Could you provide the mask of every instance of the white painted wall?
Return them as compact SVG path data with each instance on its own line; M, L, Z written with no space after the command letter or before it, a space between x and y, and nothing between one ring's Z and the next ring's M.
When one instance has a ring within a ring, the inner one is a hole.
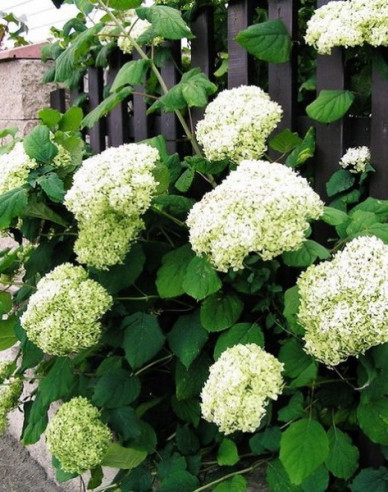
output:
M78 11L74 5L62 4L61 9L56 9L51 0L0 0L0 11L5 12L12 12L16 16L23 19L29 28L29 32L25 37L32 42L39 42L47 40L49 36L49 30L51 26L55 26L61 28L65 23L69 19L76 15Z

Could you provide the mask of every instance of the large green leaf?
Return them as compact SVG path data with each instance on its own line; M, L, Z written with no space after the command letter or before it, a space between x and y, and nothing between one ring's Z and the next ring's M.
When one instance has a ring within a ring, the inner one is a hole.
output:
M357 469L358 465L359 452L356 446L353 445L349 436L337 428L332 427L328 432L329 444L329 455L327 458L325 463L328 470L336 477L344 479L349 479Z
M365 404L361 403L357 410L357 416L359 424L362 430L370 440L376 443L384 445L388 445L388 428L387 424L388 420L388 399L384 397L383 398L366 403Z
M296 378L292 382L290 386L295 387L299 387L311 382L316 378L317 370L317 364L312 358L312 357L305 353L299 341L295 338L290 338L281 348L279 354L279 360L284 363L285 375L291 378Z
M112 409L109 413L109 421L111 428L115 431L120 433L123 437L126 440L139 437L141 432L140 420L134 408L128 406Z
M81 108L74 106L69 109L61 118L59 122L59 129L64 132L74 132L78 131L83 117L83 112Z
M7 228L11 223L13 218L20 216L24 211L27 205L28 201L28 190L20 187L21 188L16 188L5 193L0 195L0 229Z
M296 132L292 132L288 129L285 129L270 140L269 143L270 148L277 151L282 154L289 152L302 143L303 141Z
M330 207L326 207L325 205L324 210L324 212L320 219L321 220L326 223L330 225L337 226L349 221L349 216L344 212L340 210Z
M295 251L287 252L283 253L282 257L284 262L287 266L298 267L305 267L309 266L314 263L317 258L322 259L328 259L330 256L330 252L323 246L316 242L312 240L305 240L299 250Z
M24 148L27 155L38 162L42 164L46 163L56 156L58 152L57 147L51 142L50 137L50 132L48 127L42 125L38 125L26 136L23 142Z
M64 397L69 393L76 380L76 377L73 371L73 365L70 359L61 357L56 360L48 373L40 382L38 390L41 396L41 401L43 405L47 405Z
M28 201L28 205L25 210L23 214L24 217L30 217L42 219L58 224L66 228L68 224L61 215L53 210L45 203L37 198L36 195L31 195Z
M15 328L17 323L17 319L15 316L11 316L4 320L0 320L0 350L6 350L10 348L18 342L18 339L15 334Z
M139 85L143 82L146 71L150 65L150 61L141 59L139 60L133 60L124 64L120 69L115 78L113 83L111 87L111 92L114 92L126 85Z
M194 255L189 245L187 244L170 252L165 255L162 260L162 264L157 273L156 285L159 295L163 298L172 298L184 294L183 281L185 277L187 268Z
M60 179L56 173L51 172L42 176L37 179L37 183L38 183L49 198L54 202L58 203L62 203L65 193L64 182Z
M192 492L196 490L200 484L197 477L185 470L182 470L168 476L162 483L160 487L158 487L158 492Z
M172 330L167 336L170 347L172 351L179 359L187 369L199 354L202 348L206 342L209 336L208 332L202 327L199 317L199 313L197 312L188 315L180 316L173 326Z
M289 60L292 44L291 38L282 20L276 19L253 25L238 33L236 40L242 47L259 59L272 63L282 63Z
M201 300L210 295L215 293L222 287L222 283L218 276L218 275L213 266L208 262L206 258L195 256L190 262L188 266L184 277L182 286L185 292L197 300Z
M239 458L238 450L237 446L233 440L225 438L221 442L217 454L217 464L220 466L232 466L239 462Z
M142 19L148 20L152 25L153 29L157 35L167 39L172 39L172 40L185 38L192 39L194 36L182 18L180 11L167 6L158 5L154 5L150 7L141 7L136 9L137 15Z
M147 456L147 452L145 451L132 448L128 448L124 447L117 443L112 443L109 447L102 461L101 465L103 466L122 469L127 470L135 468L143 462Z
M283 434L281 440L280 453L279 457L293 484L299 485L317 469L327 458L329 454L329 442L326 433L323 428L317 421L308 419L302 419L290 425Z
M264 336L260 326L256 323L238 323L230 328L230 329L219 336L214 349L214 358L218 359L225 350L238 344L247 344L254 343L260 346L264 346Z
M187 370L182 363L178 362L176 366L175 376L176 386L176 396L178 400L186 400L191 398L198 397L207 378L209 373L209 368L212 362L205 352L195 359Z
M381 467L377 469L367 468L362 470L356 477L350 487L351 492L388 492L388 471L386 467Z
M370 197L368 198L354 207L349 213L351 217L355 212L360 210L374 213L377 217L380 222L385 222L388 218L388 200L380 200Z
M120 368L103 374L98 380L95 387L93 397L93 401L96 405L108 408L120 408L133 402L138 397L140 390L140 383L137 377L131 376L130 372Z
M150 315L145 313L139 312L125 318L123 322L123 327L125 328L123 348L127 359L133 369L137 369L156 355L163 346L165 338L160 328L156 317Z
M305 331L303 327L298 323L297 315L299 310L300 298L298 286L296 285L288 289L287 289L284 295L284 307L283 314L287 321L289 326L293 332L297 335L303 335Z
M301 418L305 413L304 398L302 393L298 391L291 398L288 404L280 409L278 412L278 420L281 422L289 422L298 418Z
M48 421L47 410L48 412L48 405L44 405L40 394L38 393L33 402L29 401L24 404L24 420L22 434L22 441L24 445L28 445L36 443L46 428Z
M347 190L352 187L355 181L355 176L348 171L343 169L337 171L331 176L329 180L326 184L326 190L329 197L341 192Z
M280 460L276 459L276 460L269 462L267 469L266 476L267 482L270 488L271 492L303 492L300 486L292 484L288 475L285 469Z
M224 330L235 324L242 312L244 306L242 302L236 294L232 293L227 295L219 294L214 294L206 298L201 305L200 316L203 327L210 332L215 332Z
M82 121L81 126L90 128L94 126L97 121L108 113L113 109L121 102L129 96L133 91L133 87L124 87L110 95L106 98L95 108L87 115L86 115Z
M300 166L306 162L310 158L314 156L315 152L316 145L315 136L315 130L312 126L306 133L304 137L302 142L290 153L286 160L286 165L290 167L296 167Z
M106 2L109 7L118 10L122 10L135 9L141 5L142 1L143 0L109 0Z
M322 90L317 99L307 106L306 111L309 117L321 123L331 123L343 117L349 109L355 98L354 94L352 92L343 90Z

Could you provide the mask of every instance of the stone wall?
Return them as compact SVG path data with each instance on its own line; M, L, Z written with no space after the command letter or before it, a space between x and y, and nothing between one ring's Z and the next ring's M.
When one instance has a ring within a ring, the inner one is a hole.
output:
M15 126L19 127L19 136L22 136L29 132L38 122L37 114L40 109L50 106L50 92L57 87L53 84L43 84L42 81L43 74L47 71L49 64L44 64L40 59L40 48L43 44L37 44L0 52L0 79L1 83L0 94L0 131L5 128Z

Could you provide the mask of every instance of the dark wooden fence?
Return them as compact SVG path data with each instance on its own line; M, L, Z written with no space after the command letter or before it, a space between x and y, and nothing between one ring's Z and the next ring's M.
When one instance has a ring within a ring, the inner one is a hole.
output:
M377 71L373 71L371 116L363 118L348 117L331 124L321 124L309 121L305 114L298 109L297 95L297 69L298 45L295 41L291 60L285 64L268 64L268 90L272 98L283 106L284 115L279 128L289 128L302 134L312 125L316 128L317 149L315 159L315 176L316 188L322 198L326 198L325 183L332 173L338 169L338 161L348 146L369 145L372 153L372 164L377 171L370 184L370 194L377 198L388 199L388 81L383 79ZM180 126L173 114L154 115L146 116L146 104L141 96L134 95L131 99L131 111L128 113L128 103L122 103L105 118L101 119L89 132L90 143L94 151L98 152L109 146L116 146L126 142L136 142L160 134L166 137L170 151L174 152L184 136ZM257 83L253 59L234 39L237 33L253 23L254 10L257 6L268 8L269 19L283 19L293 39L297 41L297 13L300 6L298 0L230 0L228 4L228 46L229 59L228 88ZM191 43L191 67L199 67L212 78L214 70L215 51L214 33L211 8L206 8L200 12L191 27L196 37ZM342 49L336 48L330 56L317 56L317 93L323 89L347 89L347 80ZM102 99L104 84L111 83L120 67L126 60L122 54L115 53L108 69L90 68L88 74L88 97L90 110L97 106ZM161 70L168 86L173 86L179 79L175 64L169 63ZM52 105L59 109L63 109L64 94L61 90L52 94ZM202 109L193 113L194 122L202 116ZM173 43L178 59L181 51L179 43ZM329 0L317 0L317 7L326 4Z

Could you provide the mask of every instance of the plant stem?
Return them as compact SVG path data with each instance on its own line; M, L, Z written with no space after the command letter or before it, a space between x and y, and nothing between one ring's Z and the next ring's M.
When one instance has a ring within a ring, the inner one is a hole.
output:
M161 297L157 295L145 295L147 296L139 297L115 297L114 300L121 301L127 300L132 301L138 301L145 300L147 301L151 299L158 299Z
M176 224L182 227L186 227L186 224L178 219L177 219L171 215L164 211L154 206L151 206L151 209L158 214L164 216L172 221Z
M170 355L161 358L155 361L154 361L146 366L143 367L133 374L136 376L140 375L143 372L160 363L171 360L173 356L172 354L168 354Z
M233 477L237 475L240 475L248 473L254 470L256 466L251 466L251 467L238 471L231 473L209 483L194 490L193 492L200 492L206 490L211 487L229 478Z

